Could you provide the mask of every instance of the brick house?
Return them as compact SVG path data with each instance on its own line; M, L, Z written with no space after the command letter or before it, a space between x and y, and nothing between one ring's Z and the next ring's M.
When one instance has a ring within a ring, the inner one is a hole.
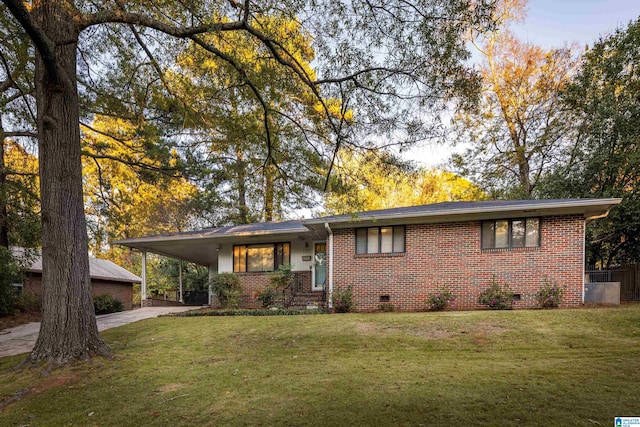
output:
M133 307L133 285L141 283L142 279L120 266L108 260L89 257L90 274L93 296L108 294L122 302L125 310L131 310ZM22 287L22 292L29 292L41 296L42 294L42 260L40 256L36 255L28 258L28 265L26 269L26 276L23 284L15 284ZM12 248L14 254L20 257L24 250L21 248Z
M254 293L267 286L269 272L287 263L296 277L292 285L291 303L326 302L330 307L333 291L352 286L356 308L362 311L376 310L382 303L393 305L395 309L407 311L424 309L427 296L446 286L454 293L458 309L482 308L476 303L479 294L494 278L508 283L516 295L516 309L535 306L535 293L548 281L566 287L565 306L582 304L584 296L584 273L585 223L608 215L609 210L620 203L620 199L561 199L542 200L451 202L290 221L241 225L166 235L123 240L115 243L208 266L210 273L233 272L240 276L245 291L244 306L258 306ZM146 300L145 268L143 268L142 298Z

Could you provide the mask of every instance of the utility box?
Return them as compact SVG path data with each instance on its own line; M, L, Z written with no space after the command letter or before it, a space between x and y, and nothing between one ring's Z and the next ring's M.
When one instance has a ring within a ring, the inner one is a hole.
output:
M585 302L596 303L613 304L620 305L620 282L596 282L594 283L585 283Z

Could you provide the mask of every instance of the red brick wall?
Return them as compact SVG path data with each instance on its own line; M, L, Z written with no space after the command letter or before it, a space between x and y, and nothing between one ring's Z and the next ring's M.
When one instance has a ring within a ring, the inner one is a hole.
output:
M456 308L461 309L484 308L477 301L479 293L489 285L494 275L508 283L514 293L521 294L522 300L515 303L514 308L535 307L535 294L544 284L545 278L567 288L564 295L565 306L575 306L582 302L583 273L584 219L578 216L541 217L541 248L497 252L480 250L480 221L434 224L406 225L406 252L402 254L380 254L355 255L355 229L334 230L334 288L343 288L352 285L358 311L375 310L380 306L380 295L389 295L391 304L398 310L424 310L428 294L437 292L445 284L456 297Z
M129 283L119 282L112 282L92 279L92 292L93 296L105 294L109 294L114 298L120 300L123 304L125 310L132 310L133 292L133 285ZM42 276L39 274L29 274L25 281L23 290L26 292L30 292L40 296L42 295Z
M264 290L269 284L269 273L263 272L251 272L247 273L235 273L241 280L244 292L240 304L240 308L262 308L262 303L255 298L258 292ZM302 271L293 271L293 273L303 276L301 279L304 283L305 291L311 291L311 272L307 270ZM213 303L214 307L218 305L214 301Z

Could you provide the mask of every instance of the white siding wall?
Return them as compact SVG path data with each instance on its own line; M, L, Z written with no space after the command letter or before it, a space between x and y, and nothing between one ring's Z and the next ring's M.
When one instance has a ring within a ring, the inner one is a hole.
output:
M303 241L297 238L289 241L291 244L291 267L293 271L310 270L313 263L313 241ZM226 243L221 245L218 255L218 272L222 273L227 272L233 272L233 244ZM303 261L303 256L311 256L311 260L307 261ZM287 240L278 240L278 242L287 242Z

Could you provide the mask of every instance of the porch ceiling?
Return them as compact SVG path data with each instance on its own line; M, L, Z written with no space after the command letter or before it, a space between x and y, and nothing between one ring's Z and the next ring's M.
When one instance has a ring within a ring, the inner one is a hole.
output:
M201 230L200 231L150 236L115 241L112 243L198 264L207 266L217 264L219 250L223 244L253 244L283 241L292 241L296 239L308 240L315 238L315 233L304 226L298 221L288 221L280 223L273 223L251 224Z

